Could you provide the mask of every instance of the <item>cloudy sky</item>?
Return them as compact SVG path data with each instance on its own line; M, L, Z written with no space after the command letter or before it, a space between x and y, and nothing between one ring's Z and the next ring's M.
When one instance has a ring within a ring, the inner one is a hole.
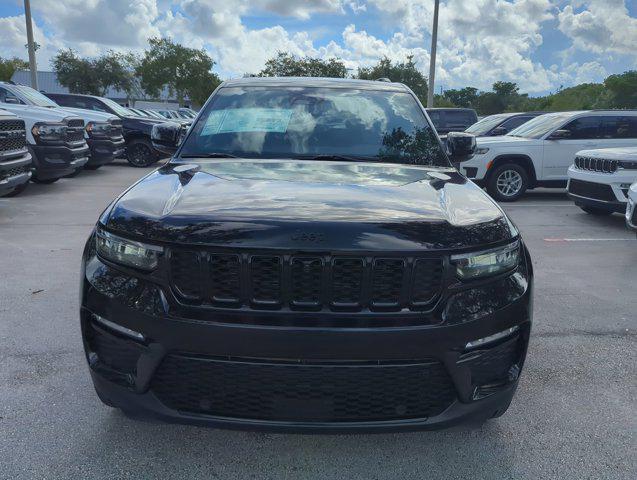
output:
M215 70L223 79L258 72L266 60L280 50L299 55L341 58L349 69L373 64L383 55L400 61L411 53L421 71L428 72L433 0L31 0L35 25L36 40L42 47L37 53L40 70L50 70L49 60L59 48L70 47L84 55L95 55L105 50L142 50L150 36L168 36L189 46L207 49L216 62ZM577 83L602 80L607 75L637 68L637 0L441 0L438 53L437 90L471 85L486 90L496 80L516 81L523 91L540 94ZM0 55L27 58L23 0L0 0Z

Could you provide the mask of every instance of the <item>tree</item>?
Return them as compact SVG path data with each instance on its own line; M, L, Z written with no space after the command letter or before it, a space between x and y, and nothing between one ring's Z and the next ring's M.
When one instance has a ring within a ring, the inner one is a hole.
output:
M316 58L306 57L299 58L287 52L278 52L276 57L271 58L266 61L264 69L259 72L258 76L263 77L286 77L290 76L303 77L323 77L344 78L347 74L347 70L344 64L340 60L333 58L326 60Z
M451 101L454 105L458 107L469 108L475 108L477 100L478 94L478 89L473 87L465 87L461 89L449 89L444 92L444 97Z
M608 92L608 103L612 106L618 108L633 108L637 107L637 71L634 70L625 72L622 74L611 75L604 80L604 86Z
M175 43L169 38L150 38L148 48L136 69L142 87L150 96L159 97L164 87L168 89L170 96L175 95L180 104L184 99L187 95L193 103L200 105L204 103L211 93L221 82L218 76L210 71L215 63L204 49L198 50Z
M94 59L78 57L72 49L59 51L52 61L52 65L60 84L66 87L73 93L89 94L102 96L106 95L109 88L113 87L128 94L132 92L134 85L134 69L135 57L131 54L125 54L109 51Z
M427 94L427 79L417 68L411 55L407 57L406 62L394 63L387 57L382 58L374 67L358 68L357 78L361 79L374 80L381 78L387 78L394 82L400 82L410 87L422 102L426 104Z
M123 54L112 51L108 51L107 53L95 59L92 63L98 77L98 81L102 92L103 97L111 87L129 94L133 91L135 84L134 72L137 62L137 58L132 54Z
M16 57L9 58L5 59L0 56L0 81L10 81L16 70L25 70L29 68L29 64L25 61Z
M59 83L69 89L71 93L98 95L102 93L99 80L98 75L91 61L87 59L78 57L72 49L59 50L51 62L53 69L56 74Z

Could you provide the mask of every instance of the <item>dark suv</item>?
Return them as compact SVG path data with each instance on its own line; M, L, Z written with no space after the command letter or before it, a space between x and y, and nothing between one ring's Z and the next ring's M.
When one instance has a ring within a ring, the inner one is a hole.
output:
M452 132L461 132L478 121L477 114L475 110L467 108L427 108L426 110L438 134L443 137Z
M144 118L137 116L131 111L112 100L107 98L89 95L71 94L45 93L45 95L61 106L106 112L115 115L120 118L124 137L126 158L131 165L137 167L146 167L160 160L159 152L153 148L150 137L153 125L164 121L151 118Z
M532 265L517 228L482 190L455 170L414 94L402 84L338 79L275 79L249 78L225 82L213 94L183 140L181 125L163 124L154 128L154 142L176 152L170 162L132 186L104 211L86 245L83 257L80 317L85 350L96 392L103 402L134 415L237 428L334 431L351 431L440 428L467 421L478 422L503 414L512 400L526 354L532 316ZM449 135L448 146L454 162L469 158L475 148L475 137L462 133Z

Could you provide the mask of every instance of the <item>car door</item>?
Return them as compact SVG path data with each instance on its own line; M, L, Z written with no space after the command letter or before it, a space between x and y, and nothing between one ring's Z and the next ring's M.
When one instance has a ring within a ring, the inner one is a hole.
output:
M602 117L597 115L579 117L556 129L547 136L544 143L543 180L567 180L567 170L573 163L576 152L586 149L603 148L600 146L603 129ZM563 135L558 137L559 133Z

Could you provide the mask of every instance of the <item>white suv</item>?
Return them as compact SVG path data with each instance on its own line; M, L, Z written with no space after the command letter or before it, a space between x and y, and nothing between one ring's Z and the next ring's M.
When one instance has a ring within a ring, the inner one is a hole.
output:
M622 147L637 146L637 111L624 110L560 112L542 115L531 120L503 136L477 138L477 148L475 156L461 165L462 172L477 183L486 187L490 195L498 201L514 201L520 198L528 188L541 187L552 187L565 188L568 178L567 173L577 152L586 149Z
M600 215L610 214L614 212L625 213L628 199L628 191L632 183L637 182L637 147L628 147L626 148L616 148L589 150L583 150L577 153L573 164L568 171L568 194L578 206L588 213Z

